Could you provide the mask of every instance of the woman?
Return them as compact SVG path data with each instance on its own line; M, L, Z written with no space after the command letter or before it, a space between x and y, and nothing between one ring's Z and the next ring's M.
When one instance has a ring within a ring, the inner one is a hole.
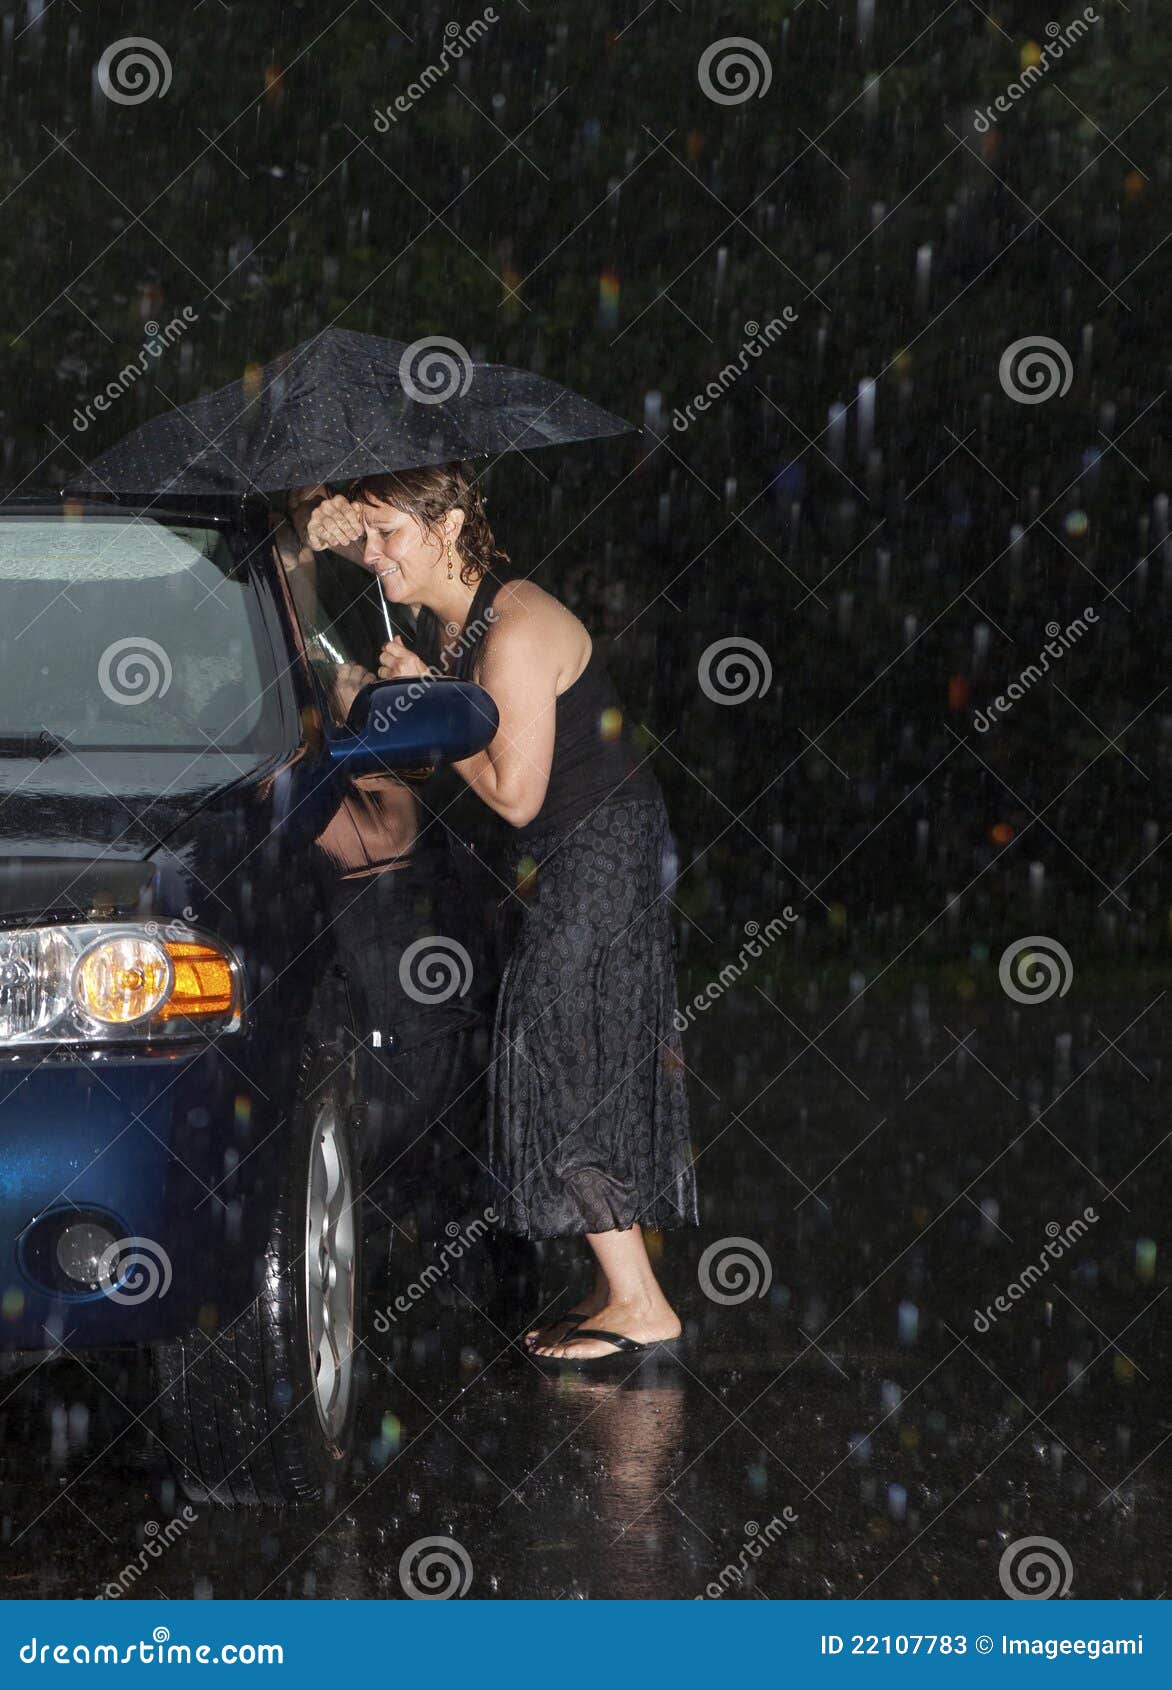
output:
M501 721L489 748L452 766L512 831L503 879L506 960L496 1007L487 1103L488 1165L497 1189L491 1197L506 1230L533 1239L584 1235L594 1257L594 1287L569 1309L527 1335L532 1354L551 1363L591 1367L679 1337L680 1323L651 1270L642 1229L697 1223L696 1190L689 1149L685 1075L673 1016L676 1006L671 936L664 893L671 838L659 785L630 744L613 684L585 626L551 594L509 570L488 526L479 492L458 463L367 478L317 503L301 529L313 549L335 548L378 574L387 600L417 608L418 652L396 637L380 653L380 679L409 679L437 670L476 681L493 696Z

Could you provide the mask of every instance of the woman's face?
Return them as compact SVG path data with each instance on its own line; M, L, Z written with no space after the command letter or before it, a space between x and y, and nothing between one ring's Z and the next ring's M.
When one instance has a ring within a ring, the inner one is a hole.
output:
M395 603L414 603L421 599L428 584L434 582L438 571L446 572L447 537L449 532L454 546L462 521L462 513L449 513L446 519L449 528L437 528L430 536L414 517L389 503L376 501L358 503L366 525L364 564L379 575L384 596Z

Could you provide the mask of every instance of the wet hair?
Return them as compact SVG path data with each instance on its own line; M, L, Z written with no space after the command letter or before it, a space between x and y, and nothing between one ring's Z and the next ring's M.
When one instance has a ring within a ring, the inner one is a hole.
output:
M487 571L509 563L509 555L498 546L485 513L485 502L466 465L458 461L444 464L423 466L357 478L345 488L346 496L358 503L386 502L415 517L429 533L434 531L448 511L454 508L464 511L464 521L454 546L460 559L460 580L466 585L475 585Z

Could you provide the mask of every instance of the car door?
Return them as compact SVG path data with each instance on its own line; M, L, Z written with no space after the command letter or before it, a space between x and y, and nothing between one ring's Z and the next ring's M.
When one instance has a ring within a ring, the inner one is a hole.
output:
M440 805L430 802L426 784L382 773L349 778L342 803L316 841L332 872L330 891L335 942L349 972L365 1034L384 1052L409 1048L483 1016L491 986L476 961L467 901L454 858L456 839ZM364 675L373 682L389 612L394 630L410 641L414 630L408 611L382 605L375 580L359 566L329 551L316 554L312 583L289 570L290 589L307 656L318 684L328 731L344 734L355 684Z

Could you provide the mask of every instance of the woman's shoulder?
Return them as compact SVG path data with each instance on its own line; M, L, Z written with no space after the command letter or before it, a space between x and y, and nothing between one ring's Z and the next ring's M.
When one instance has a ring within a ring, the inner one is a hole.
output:
M527 577L515 576L503 579L492 600L492 620L502 632L512 637L536 636L543 639L571 636L578 630L586 633L585 627L568 607L552 594Z
M493 597L493 607L498 615L505 615L511 610L547 614L549 607L559 607L559 601L530 578L520 574L504 575Z

